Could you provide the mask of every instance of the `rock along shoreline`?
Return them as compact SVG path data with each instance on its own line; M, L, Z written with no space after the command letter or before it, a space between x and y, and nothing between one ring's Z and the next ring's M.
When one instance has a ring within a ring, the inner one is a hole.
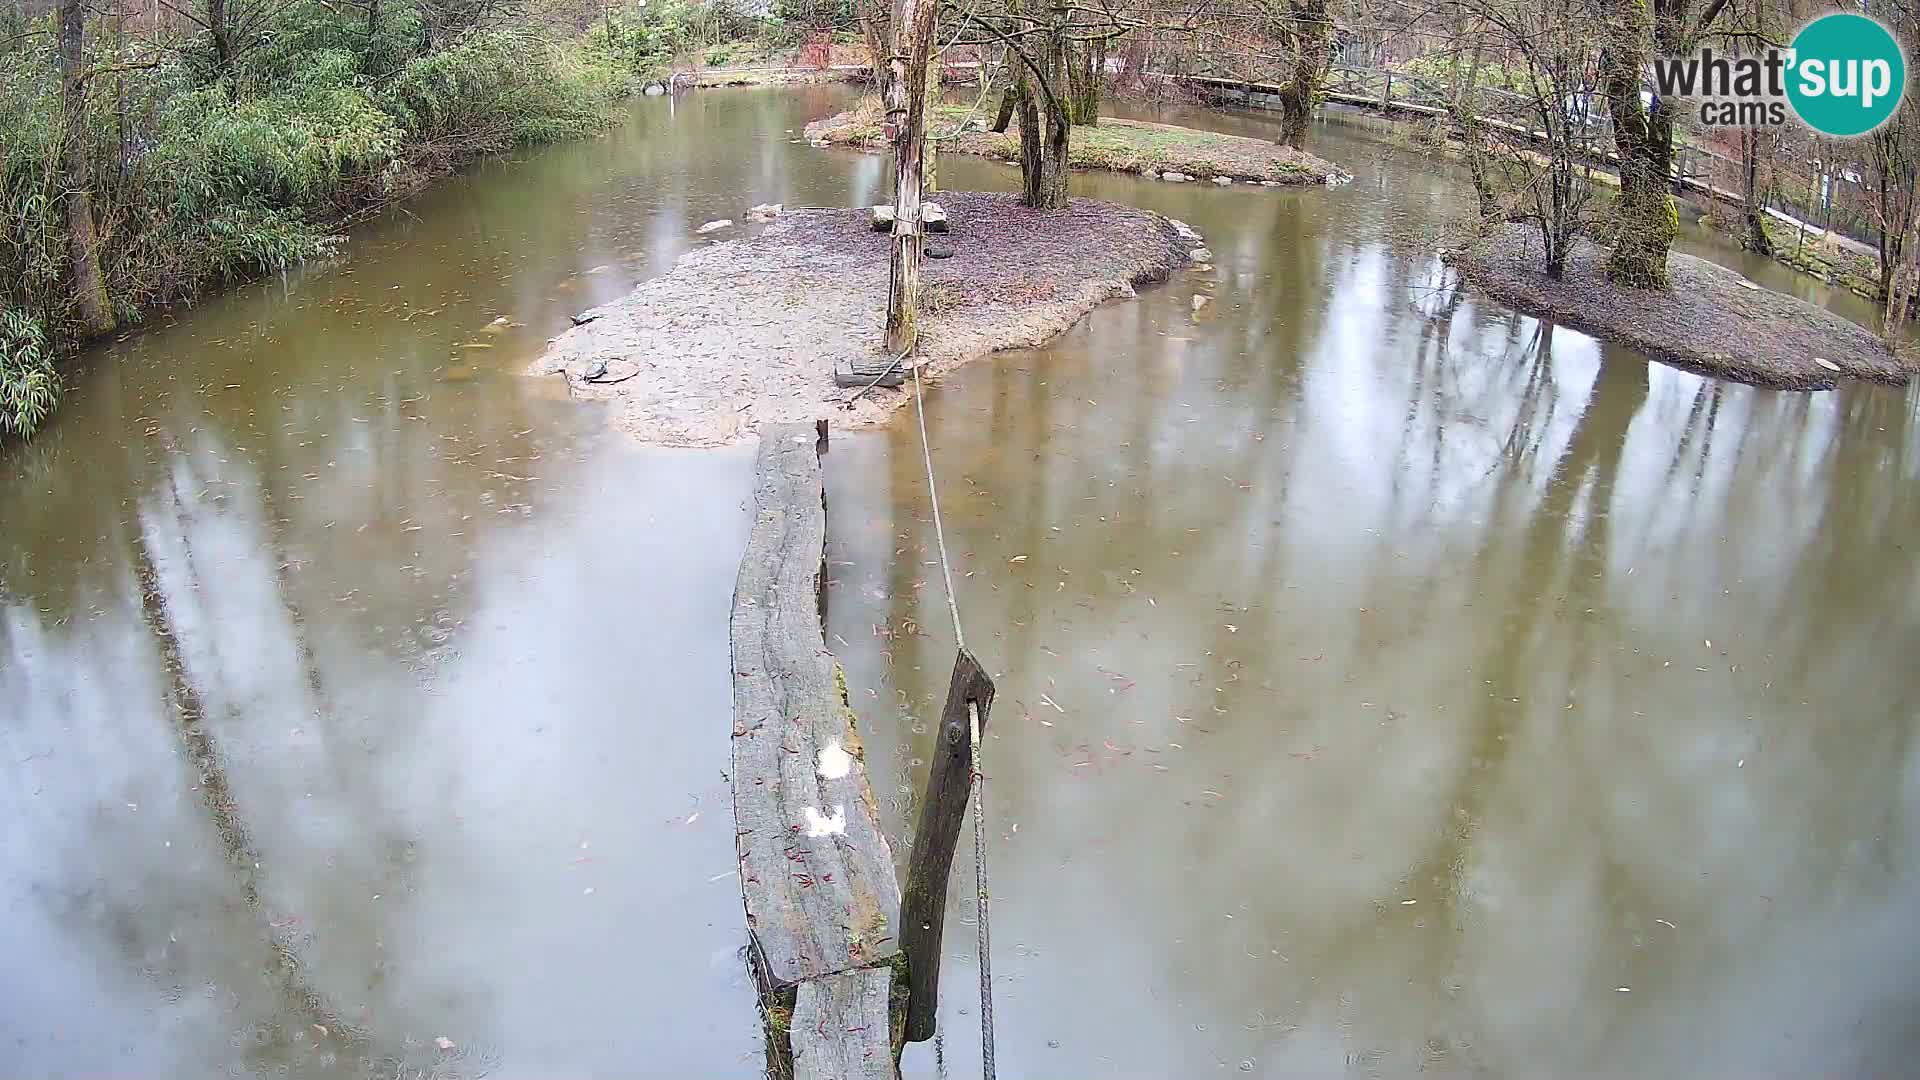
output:
M573 398L607 402L615 426L647 444L714 447L749 438L761 424L829 418L842 427L879 424L907 400L909 389L873 388L848 405L855 391L835 386L834 371L881 362L882 326L886 304L889 237L872 230L868 208L787 211L753 235L693 250L665 275L641 284L626 296L582 313L527 369L530 375L565 378ZM1077 198L1063 211L1032 211L1007 194L952 192L933 196L947 211L953 231L928 239L940 257L926 260L920 345L911 361L927 377L1004 349L1042 345L1104 300L1132 295L1136 285L1165 280L1172 271L1191 262L1201 240L1187 227L1154 212Z

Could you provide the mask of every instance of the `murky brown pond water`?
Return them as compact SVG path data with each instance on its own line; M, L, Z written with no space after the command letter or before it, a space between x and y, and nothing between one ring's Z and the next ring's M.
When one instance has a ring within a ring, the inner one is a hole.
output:
M1920 764L1915 737L1920 448L1911 395L1875 388L1792 396L1715 383L1640 361L1454 291L1409 236L1458 205L1457 181L1361 130L1324 125L1319 146L1359 177L1339 191L1228 191L1081 175L1075 190L1173 212L1206 232L1217 266L1102 309L1053 345L961 370L931 395L928 411L970 643L1001 680L989 752L999 1059L1002 1076L1902 1076L1920 1047ZM343 263L240 291L88 360L52 428L0 459L0 1073L10 1076L747 1076L759 1068L726 800L727 605L744 531L749 452L645 452L602 434L598 416L516 372L566 316L671 265L700 223L760 202L849 205L878 192L881 161L787 141L846 92L823 89L650 100L609 137L485 167L358 231ZM829 460L833 648L845 659L900 853L951 653L914 430L837 436ZM978 1075L971 927L955 922L943 1003L948 1073ZM1694 246L1858 316L1855 303L1690 234ZM1009 187L1011 169L946 157L948 187ZM969 844L963 842L952 919L971 919ZM914 1048L908 1074L934 1075L931 1052ZM1265 117L1209 121L1259 133Z

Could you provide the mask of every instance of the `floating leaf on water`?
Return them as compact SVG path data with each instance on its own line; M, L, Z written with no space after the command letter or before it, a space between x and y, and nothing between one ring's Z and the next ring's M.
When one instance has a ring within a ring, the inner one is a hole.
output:
M437 1048L444 1051L455 1049L455 1043L450 1039L444 1036L434 1038L434 1043Z

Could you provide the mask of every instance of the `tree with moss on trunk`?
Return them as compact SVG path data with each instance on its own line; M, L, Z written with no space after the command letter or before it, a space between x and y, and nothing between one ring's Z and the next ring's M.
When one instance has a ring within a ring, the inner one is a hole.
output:
M97 225L94 205L88 117L88 83L94 74L88 69L85 38L87 7L84 0L59 0L58 48L63 108L63 164L69 263L73 282L74 307L83 333L92 338L114 332L117 322L101 266Z
M1642 99L1642 72L1646 65L1651 29L1649 0L1618 0L1604 20L1605 41L1600 64L1618 158L1620 187L1615 203L1614 240L1608 263L1609 278L1631 288L1668 288L1667 256L1678 231L1677 209L1671 197L1672 128L1665 101L1655 98L1652 117Z
M1082 42L1071 50L1068 77L1070 92L1069 109L1073 125L1089 126L1098 124L1102 103L1102 83L1106 66L1107 42L1106 37L1095 37Z
M1112 9L1073 6L1065 0L1039 0L1045 8L1030 7L1027 0L978 0L966 10L968 25L978 27L978 36L958 38L957 43L1001 46L1010 78L1009 98L994 126L1000 132L1013 120L1019 121L1023 203L1039 209L1060 209L1067 205L1071 129L1077 124L1097 123L1106 56L1113 42L1141 30L1165 29L1184 33L1193 30L1190 22L1159 24Z
M1068 199L1068 158L1073 118L1069 69L1073 11L1064 0L1047 0L1045 11L1031 12L1021 0L1008 0L997 6L980 5L970 12L970 21L982 27L985 36L963 42L982 45L996 42L1004 47L1006 64L1011 68L1011 115L1019 125L1022 202L1037 209L1064 209Z
M1329 16L1327 0L1285 0L1273 4L1268 22L1272 33L1286 47L1289 56L1288 75L1279 92L1282 113L1281 130L1278 142L1296 149L1305 150L1313 112L1331 59L1332 21Z
M1728 8L1728 0L1709 0L1696 7L1696 0L1607 0L1601 21L1605 42L1600 64L1603 88L1608 98L1621 183L1616 205L1613 245L1608 264L1610 278L1628 287L1667 288L1667 257L1678 231L1678 213L1671 194L1674 154L1673 102L1656 94L1643 101L1643 74L1651 51L1676 57L1693 53Z
M1738 133L1741 155L1742 198L1740 240L1742 247L1757 254L1771 257L1775 252L1765 222L1765 206L1767 185L1763 177L1771 172L1774 140L1770 133L1757 128L1743 130Z

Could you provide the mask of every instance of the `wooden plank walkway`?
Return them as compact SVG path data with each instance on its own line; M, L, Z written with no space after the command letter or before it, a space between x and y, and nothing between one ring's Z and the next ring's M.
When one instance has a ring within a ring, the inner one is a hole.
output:
M800 984L791 1020L794 1080L862 1080L894 1076L888 1020L893 968L884 966L806 980Z
M765 1001L794 995L789 1030L793 1063L803 1076L848 1080L894 1076L888 1004L898 943L899 889L864 764L864 754L840 669L823 640L825 512L821 461L824 427L788 424L764 427L756 467L755 517L736 585L731 622L735 711L732 768L737 850L753 965Z

